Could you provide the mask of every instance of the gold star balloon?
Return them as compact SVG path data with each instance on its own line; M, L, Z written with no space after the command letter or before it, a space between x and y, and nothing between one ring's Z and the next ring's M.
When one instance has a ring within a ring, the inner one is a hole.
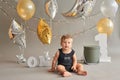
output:
M49 26L46 22L45 20L41 19L40 20L38 24L37 31L38 38L42 41L41 42L44 44L50 44L51 42L52 36L52 32Z

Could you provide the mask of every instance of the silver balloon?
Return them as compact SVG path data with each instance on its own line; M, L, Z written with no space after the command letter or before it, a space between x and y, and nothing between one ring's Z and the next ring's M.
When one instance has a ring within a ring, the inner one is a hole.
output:
M83 12L83 16L87 17L88 16L89 16L92 11L93 8L95 4L96 0L89 0L87 1L86 1L83 8L84 8Z
M55 0L48 0L45 4L45 10L48 16L49 16L53 19L54 19L58 10L58 8L57 1Z
M24 50L26 47L26 43L25 34L25 30L23 30L23 26L22 28L15 20L13 20L11 26L10 25L11 32L14 36L13 39L13 43L14 43L19 47L20 51L20 55L16 55L17 59L18 57L18 62L25 62L26 60L24 57Z
M77 18L80 17L84 17L88 16L91 12L94 5L96 1L97 0L76 0L76 1L73 7L72 8L72 9L65 13L63 13L64 16L69 17L73 17Z

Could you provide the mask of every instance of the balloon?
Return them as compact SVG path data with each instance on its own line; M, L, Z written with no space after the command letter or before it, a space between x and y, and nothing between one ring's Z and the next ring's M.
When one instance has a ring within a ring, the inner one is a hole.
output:
M19 62L25 62L26 60L23 55L24 55L24 51L23 53L24 48L26 48L26 43L25 36L25 32L21 26L14 20L13 20L11 25L9 29L9 33L8 31L10 39L12 39L14 44L16 44L19 48L21 52L20 51L20 55L16 55L17 59L18 57Z
M97 0L76 0L76 2L72 8L72 9L65 13L63 13L64 16L69 17L85 17L89 15L92 11L92 9L96 1Z
M108 35L110 35L112 33L114 24L113 23L110 19L106 18L104 18L100 19L100 20L97 24L97 29L99 33L104 33Z
M120 4L120 0L115 0L116 2Z
M115 17L116 13L118 9L118 5L115 0L104 0L101 5L100 9L102 13L104 16L112 18Z
M52 33L50 28L49 25L44 21L46 20L40 19L37 30L37 33L39 38L43 44L50 44L51 42L52 37Z
M58 6L56 0L50 0L46 2L45 5L45 10L48 16L52 18L53 20L57 12L58 8Z
M120 4L120 0L116 0L117 3Z
M34 3L30 0L19 0L17 6L17 12L20 17L24 20L30 20L28 19L32 18L33 14L34 16L35 11L35 7Z
M85 17L90 15L90 13L91 13L96 1L97 0L89 0L84 4L83 11L84 14L82 15L85 16Z

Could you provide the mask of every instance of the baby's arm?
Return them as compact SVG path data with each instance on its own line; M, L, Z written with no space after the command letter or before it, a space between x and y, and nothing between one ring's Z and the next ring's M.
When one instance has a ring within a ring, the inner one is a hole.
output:
M56 64L59 56L59 52L58 50L53 58L52 62L52 66L50 70L48 71L52 72L56 70Z
M76 55L74 53L73 58L73 63L72 70L75 71L76 71L77 59Z

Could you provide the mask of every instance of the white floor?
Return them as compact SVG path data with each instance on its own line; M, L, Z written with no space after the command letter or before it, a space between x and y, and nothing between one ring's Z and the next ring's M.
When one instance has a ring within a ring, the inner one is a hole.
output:
M50 73L46 71L50 68L48 67L40 67L32 68L28 68L26 64L17 64L15 60L16 59L11 58L10 56L6 56L5 58L2 56L0 56L0 80L119 80L120 78L119 73L120 75L120 54L118 53L114 54L111 55L112 60L109 64L108 62L106 63L90 64L88 65L84 64L84 68L88 71L88 75L86 76L80 76L74 73L71 74L74 74L70 77L65 77L67 78L62 77L56 73Z

